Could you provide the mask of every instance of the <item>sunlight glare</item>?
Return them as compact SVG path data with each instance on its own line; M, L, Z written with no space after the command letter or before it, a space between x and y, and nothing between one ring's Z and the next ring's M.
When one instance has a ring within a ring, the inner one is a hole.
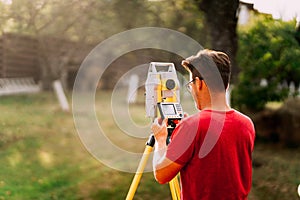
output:
M12 0L0 0L2 2L5 4L12 4Z
M287 21L291 20L295 18L299 21L300 21L300 4L299 0L263 0L265 1L257 0L240 0L243 2L250 3L254 4L254 8L256 9L260 12L265 13L272 14L275 19L281 19L285 21Z

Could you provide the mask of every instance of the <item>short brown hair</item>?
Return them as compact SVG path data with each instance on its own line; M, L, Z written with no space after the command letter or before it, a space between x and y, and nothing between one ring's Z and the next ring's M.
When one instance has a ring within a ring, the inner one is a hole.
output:
M193 80L197 77L204 80L207 84L208 79L215 79L216 77L216 71L214 74L213 70L214 66L216 66L220 75L222 79L223 85L225 87L220 87L219 83L217 87L216 84L208 84L208 86L210 85L209 89L216 90L220 90L220 88L224 91L228 87L230 80L231 69L231 65L229 57L223 52L206 49L202 50L201 50L195 55L197 56L192 56L186 59L182 62L182 64L188 71L192 73Z

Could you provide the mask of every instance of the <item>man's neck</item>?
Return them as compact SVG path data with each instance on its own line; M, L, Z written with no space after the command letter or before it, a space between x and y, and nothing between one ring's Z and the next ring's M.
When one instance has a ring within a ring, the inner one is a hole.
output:
M223 111L227 111L231 110L231 108L228 104L225 93L214 93L209 100L210 101L205 102L201 102L203 103L201 106L201 110L208 110Z

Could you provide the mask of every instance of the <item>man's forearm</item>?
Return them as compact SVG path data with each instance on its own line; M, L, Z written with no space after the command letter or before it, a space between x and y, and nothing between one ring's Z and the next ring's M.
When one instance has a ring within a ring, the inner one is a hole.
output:
M182 167L181 165L174 162L173 162L166 157L167 146L165 145L157 145L155 151L154 150L153 162L154 174L155 178L160 184L164 184L168 182L173 179Z
M153 158L153 165L155 172L158 168L159 170L160 165L165 158L167 146L166 147L166 142L164 141L156 141L155 146L155 148Z
M163 121L162 125L158 124L157 120L156 119L151 128L154 134L156 142L155 143L155 148L153 158L153 165L154 175L157 181L162 184L169 182L179 171L181 169L181 165L177 164L178 163L173 162L166 157L167 151L166 138L167 140L167 120Z
M153 167L154 175L157 181L162 184L165 183L165 182L161 180L161 178L160 169L161 169L165 166L162 166L162 164L165 158L166 154L166 147L167 149L166 142L164 141L158 141L160 140L156 141L155 146L153 158Z

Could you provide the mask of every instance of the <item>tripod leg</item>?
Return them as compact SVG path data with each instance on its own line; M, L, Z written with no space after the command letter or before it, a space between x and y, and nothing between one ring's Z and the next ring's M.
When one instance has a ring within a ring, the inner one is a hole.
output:
M150 146L147 145L144 151L143 156L140 162L137 170L131 185L127 195L126 200L132 200L133 198L139 183L143 173L145 167L147 163L147 161L153 148L154 147Z
M179 200L180 198L180 189L178 181L177 176L173 178L169 183L171 193L172 197L173 200Z
M178 174L175 178L174 176L173 182L175 189L178 199L180 199L180 185L178 179L179 175Z
M177 200L177 197L175 189L173 182L173 181L172 179L169 183L170 190L171 194L173 200Z

